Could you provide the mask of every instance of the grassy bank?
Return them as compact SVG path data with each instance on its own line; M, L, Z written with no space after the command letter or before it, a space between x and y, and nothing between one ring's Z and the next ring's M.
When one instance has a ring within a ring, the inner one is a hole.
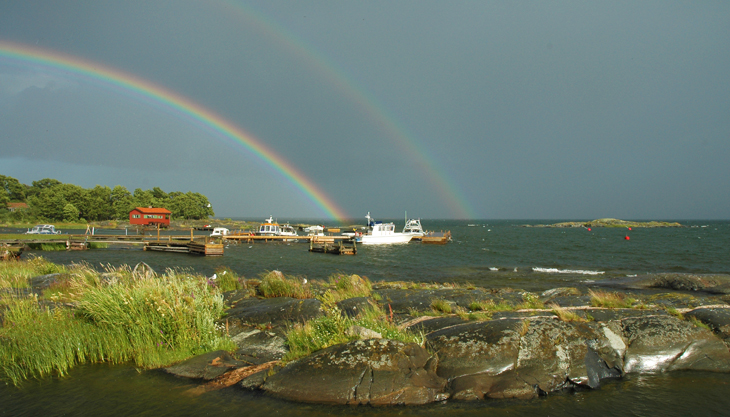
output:
M134 271L130 267L110 268L100 273L87 265L57 266L40 258L0 264L0 309L2 313L2 326L0 330L0 379L16 385L29 378L64 374L76 364L101 361L118 362L132 361L141 368L157 368L208 351L219 349L233 350L235 346L215 325L225 309L219 289L202 276L169 270L159 277L150 272ZM41 293L32 287L30 277L59 272L51 286Z

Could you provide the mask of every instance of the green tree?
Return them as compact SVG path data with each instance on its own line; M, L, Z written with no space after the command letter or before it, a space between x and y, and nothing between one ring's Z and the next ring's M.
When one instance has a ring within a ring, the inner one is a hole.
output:
M69 222L75 222L79 220L79 211L73 204L69 203L64 206L63 212L64 214L64 221Z
M26 192L27 186L21 183L16 179L12 177L0 175L0 200L3 200L6 196L6 202L26 202Z
M37 196L42 190L47 189L53 188L57 186L63 184L59 181L54 179L50 179L46 178L41 180L32 182L32 186L28 188L27 192L27 196Z
M112 215L114 219L127 219L130 211L135 207L134 200L131 193L123 186L117 184L111 192L111 196L110 196L112 207Z
M85 210L84 217L85 219L94 221L107 220L111 219L114 215L111 196L112 190L107 186L96 185L93 189L87 191L87 206Z
M41 189L39 194L30 196L27 202L33 216L40 220L56 221L64 219L64 208L68 202L58 187Z

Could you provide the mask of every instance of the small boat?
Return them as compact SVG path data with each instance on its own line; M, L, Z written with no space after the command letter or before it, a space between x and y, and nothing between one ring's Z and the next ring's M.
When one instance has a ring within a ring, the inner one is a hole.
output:
M25 234L61 234L61 231L56 231L54 225L44 224L40 225L37 225L25 232Z
M324 227L322 226L314 225L303 229L307 234L307 236L325 236L324 233Z
M280 226L279 234L277 235L281 236L292 237L296 238L298 235L296 229L288 223L287 224ZM294 241L297 239L283 239L286 241Z
M413 238L413 235L400 233L395 232L395 223L387 223L377 222L371 217L369 211L365 219L368 219L368 232L359 237L359 239L362 244L384 244L407 243Z
M220 237L227 236L230 234L230 230L226 228L222 227L215 227L210 235L210 237Z
M278 223L275 223L271 215L264 223L260 224L258 231L254 233L259 236L275 236L279 235L280 231L280 227Z

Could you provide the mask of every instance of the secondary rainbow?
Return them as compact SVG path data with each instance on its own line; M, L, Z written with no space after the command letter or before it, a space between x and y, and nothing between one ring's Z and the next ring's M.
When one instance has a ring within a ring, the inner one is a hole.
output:
M459 185L426 147L419 143L414 134L410 133L404 124L397 121L382 103L360 86L330 59L289 30L252 6L239 1L227 0L219 0L218 4L226 8L229 16L237 16L254 25L258 30L274 40L333 84L345 95L360 106L367 115L390 137L400 146L403 154L414 159L441 197L440 201L447 205L453 214L459 218L472 219L478 216Z
M13 42L0 41L0 58L19 61L22 65L34 64L88 77L101 83L153 102L161 106L184 120L191 119L199 125L235 142L239 143L270 166L303 193L326 216L340 222L346 218L344 211L308 178L289 162L268 147L261 141L221 116L185 97L149 81L102 64L77 57Z

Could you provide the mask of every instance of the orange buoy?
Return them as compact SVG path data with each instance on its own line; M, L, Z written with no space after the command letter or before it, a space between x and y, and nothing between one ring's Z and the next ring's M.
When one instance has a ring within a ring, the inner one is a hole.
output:
M628 230L630 231L633 229L630 227L628 227Z
M591 228L587 228L588 231L591 231Z
M625 236L625 240L630 240L630 238L627 234L627 236Z

